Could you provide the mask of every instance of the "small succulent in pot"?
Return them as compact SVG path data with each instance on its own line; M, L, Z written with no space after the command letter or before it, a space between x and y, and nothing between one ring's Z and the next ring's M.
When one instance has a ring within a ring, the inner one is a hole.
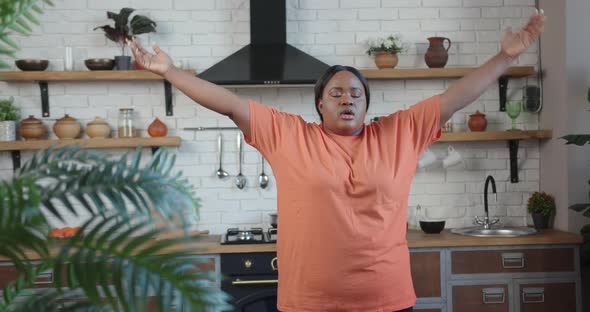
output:
M20 114L19 110L16 106L12 105L14 104L14 99L15 98L11 97L7 100L6 99L0 100L0 121L16 121L20 119Z
M114 27L107 25L97 27L93 30L102 29L108 39L118 44L121 49L121 56L125 57L126 44L127 40L132 40L135 35L147 33L156 32L156 28L157 24L149 18L143 15L134 15L129 23L129 17L135 10L131 8L122 8L118 14L113 12L107 12L107 17L115 21ZM124 69L119 66L121 64L117 64L117 69ZM126 57L128 63L130 61L130 57Z

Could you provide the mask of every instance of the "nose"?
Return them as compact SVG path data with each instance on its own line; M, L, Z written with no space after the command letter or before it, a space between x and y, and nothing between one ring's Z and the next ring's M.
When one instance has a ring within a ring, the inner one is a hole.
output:
M341 97L340 100L340 104L343 105L351 105L353 104L353 100L352 96L348 93L344 93Z

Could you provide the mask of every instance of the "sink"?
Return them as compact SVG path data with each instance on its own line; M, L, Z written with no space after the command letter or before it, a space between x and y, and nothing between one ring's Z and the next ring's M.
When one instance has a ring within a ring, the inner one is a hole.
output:
M458 228L451 229L451 233L462 235L470 236L483 237L515 237L519 236L532 235L538 232L533 228L525 227L492 227L489 229L485 229L479 225L474 227Z

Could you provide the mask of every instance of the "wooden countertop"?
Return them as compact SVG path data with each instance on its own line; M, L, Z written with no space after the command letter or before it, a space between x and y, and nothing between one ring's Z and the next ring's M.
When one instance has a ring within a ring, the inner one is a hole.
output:
M411 248L429 248L452 247L500 246L521 245L550 245L554 244L569 245L581 244L584 241L581 235L550 229L548 229L534 235L509 238L484 238L464 236L453 234L446 230L439 234L427 234L418 230L409 230L407 234L408 246ZM201 235L196 238L194 242L171 248L167 251L172 251L182 248L187 247L194 250L194 254L246 253L247 252L276 252L276 244L220 245L221 235ZM31 252L26 254L31 259L39 259L35 253ZM0 256L0 261L4 261L7 259Z

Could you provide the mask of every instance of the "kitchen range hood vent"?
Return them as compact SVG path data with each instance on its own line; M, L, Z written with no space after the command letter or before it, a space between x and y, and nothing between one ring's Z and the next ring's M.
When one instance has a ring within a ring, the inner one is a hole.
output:
M199 74L199 78L221 85L298 85L315 84L316 81L330 66L286 43L286 11L285 0L250 0L250 21L251 43Z

